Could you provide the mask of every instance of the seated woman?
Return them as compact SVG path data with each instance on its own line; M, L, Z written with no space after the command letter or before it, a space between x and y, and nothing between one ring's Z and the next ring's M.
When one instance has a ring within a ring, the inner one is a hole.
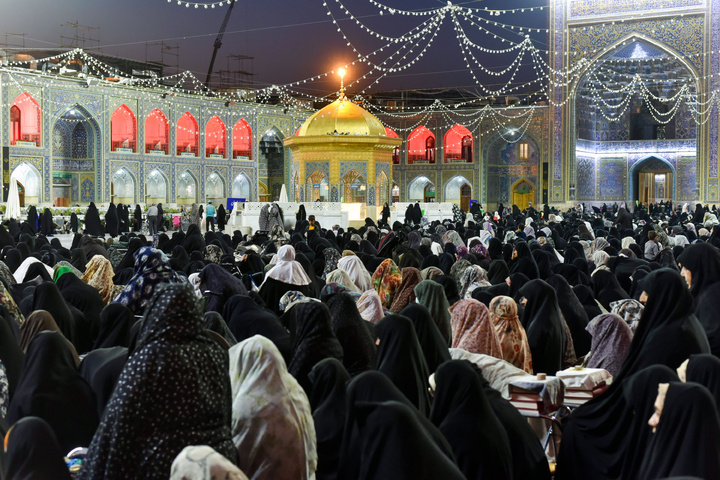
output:
M279 302L283 295L289 291L293 290L298 291L307 296L312 296L311 285L311 280L299 262L295 261L295 249L290 245L284 245L278 250L276 264L265 274L265 280L259 289L259 294L269 309L278 315L281 313L279 306Z
M43 419L30 416L20 420L11 427L6 436L5 443L6 451L4 457L5 479L43 478L61 480L70 480L70 474L67 466L63 460L63 455L68 452L62 452L56 436L49 424Z
M238 452L238 466L254 480L301 480L314 478L317 464L316 435L309 400L303 389L288 371L280 353L271 341L261 336L256 335L230 348L230 380L232 387L232 431L233 441Z
M175 284L157 290L149 303L133 353L123 369L89 449L79 477L85 479L169 478L173 461L186 445L208 445L232 461L238 456L231 439L231 391L229 374L228 355L206 331L200 306L191 287L187 284Z
M640 472L640 478L644 480L672 477L696 477L706 479L720 479L720 422L714 400L708 390L703 386L692 383L671 382L659 384L654 413L647 422L652 429L655 436L646 452Z

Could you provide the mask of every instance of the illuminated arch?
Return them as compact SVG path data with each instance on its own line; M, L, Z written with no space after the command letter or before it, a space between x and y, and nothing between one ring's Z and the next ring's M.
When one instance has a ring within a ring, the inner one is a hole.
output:
M29 93L22 93L15 98L10 107L11 127L11 145L15 145L17 141L32 142L37 146L41 146L41 110L36 100Z
M444 137L443 148L444 146L444 159L445 163L456 161L472 162L472 150L473 142L472 133L465 127L456 124L447 131Z
M408 138L407 144L408 146L408 163L422 162L435 163L435 136L429 129L421 125L411 132Z
M252 159L252 130L248 122L244 119L240 119L233 128L233 158L243 157L247 157L247 159Z
M160 110L156 108L149 113L145 121L145 153L156 152L164 152L166 155L169 154L169 123L164 113Z
M198 127L198 123L193 115L189 112L185 112L178 120L177 124L176 135L177 155L197 156L198 154L199 131Z
M136 119L135 115L127 105L123 104L114 111L111 117L111 150L115 151L118 149L130 149L136 153Z
M209 157L213 155L221 155L224 159L226 155L226 139L227 135L226 131L226 127L223 121L216 115L211 118L206 125L205 134L206 157Z

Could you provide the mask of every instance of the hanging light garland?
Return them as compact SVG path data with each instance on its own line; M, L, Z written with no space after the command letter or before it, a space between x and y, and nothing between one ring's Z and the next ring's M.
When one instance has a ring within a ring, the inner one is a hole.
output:
M207 3L203 2L190 2L183 0L168 0L168 3L175 3L179 6L183 6L187 8L192 8L197 9L201 8L206 9L213 9L222 7L224 5L229 5L239 0L229 0L210 2Z

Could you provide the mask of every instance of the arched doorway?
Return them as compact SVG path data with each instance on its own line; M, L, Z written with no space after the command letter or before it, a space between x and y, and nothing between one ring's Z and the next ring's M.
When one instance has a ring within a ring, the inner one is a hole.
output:
M312 202L319 201L329 201L329 191L328 178L321 171L315 171L307 178L306 187L306 201Z
M377 206L384 206L384 204L388 202L388 179L384 171L379 173L376 178L376 198Z
M206 200L224 200L225 196L224 187L224 183L221 176L216 172L212 172L207 178L205 184L205 192Z
M155 169L148 174L145 184L145 195L147 204L158 203L162 203L167 201L167 181L164 175L159 170Z
M472 191L469 180L462 176L455 176L446 183L443 201L459 204L460 207L467 212L469 209L469 204Z
M366 203L367 183L366 178L354 170L350 170L342 179L343 189L343 195L340 202L347 203Z
M436 192L435 185L434 185L430 183L425 186L424 191L424 202L426 203L435 202L436 196Z
M672 166L665 161L657 157L650 157L636 164L632 169L632 200L639 201L644 204L664 202L674 199L674 172Z
M391 195L392 201L393 203L397 203L400 202L400 188L398 184L394 183L392 187Z
M512 204L518 206L522 210L526 209L528 206L535 205L535 186L527 180L521 179L514 184L512 188Z
M135 203L135 183L133 178L129 171L124 168L121 168L114 173L111 182L111 201L116 204L131 205Z
M460 200L461 209L468 213L470 207L471 193L471 188L469 184L464 184L461 188L461 202Z
M246 199L243 201L250 201L251 191L249 178L245 174L241 173L235 177L232 186L232 197L235 198Z
M252 129L246 120L241 118L235 125L233 128L233 159L241 159L252 160Z
M278 199L284 180L284 156L283 135L276 127L272 127L264 133L259 142L258 171L259 180L265 184L273 200Z
M398 146L393 149L392 158L393 165L394 164L399 164L400 162L400 147ZM385 127L386 134L388 137L395 138L399 138L399 137L396 132L391 129L387 127Z
M197 197L198 183L194 176L189 171L184 171L179 176L176 183L176 203L188 205L197 202Z
M299 173L296 171L293 177L293 190L294 194L295 202L301 202L300 188Z
M16 178L19 188L21 206L28 205L37 205L40 201L40 195L41 175L34 167L27 163L20 163L13 171L11 175L11 180Z
M102 131L93 116L82 106L76 104L66 108L54 122L52 132L52 157L53 163L58 160L62 167L53 169L51 199L53 204L58 207L69 206L71 201L87 202L96 201L105 201L105 196L101 186L101 178L95 174L103 170L102 164L101 143L103 136L98 134ZM79 186L73 189L73 178L78 178Z
M434 202L435 194L435 185L425 176L419 176L412 180L408 186L408 193L407 202L425 202L428 197L427 193L430 193L430 197L432 197Z

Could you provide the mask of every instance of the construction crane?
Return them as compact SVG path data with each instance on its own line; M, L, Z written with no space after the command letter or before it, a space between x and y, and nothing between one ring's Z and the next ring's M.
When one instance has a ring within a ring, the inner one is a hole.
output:
M222 44L222 40L232 11L235 4L237 0L231 0L228 10L225 16L217 37L214 43L214 48L210 64L205 83L206 88L210 89L210 82L217 54Z

